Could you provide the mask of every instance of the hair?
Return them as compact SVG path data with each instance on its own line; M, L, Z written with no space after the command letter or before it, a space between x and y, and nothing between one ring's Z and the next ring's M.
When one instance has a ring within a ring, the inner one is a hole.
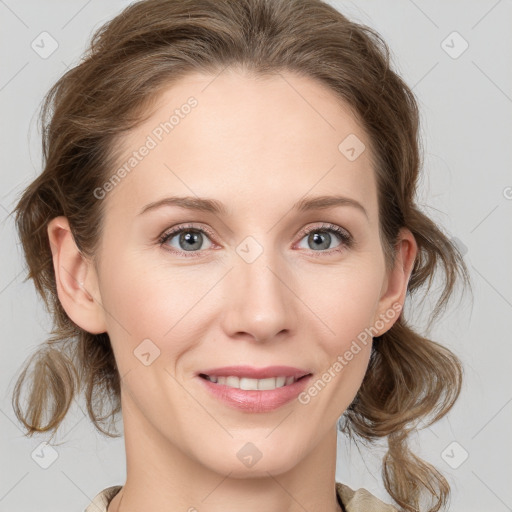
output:
M51 335L24 364L13 391L13 409L29 435L58 429L77 394L84 392L88 415L97 429L109 437L118 436L103 427L120 412L120 377L107 333L90 334L72 322L59 301L47 227L52 217L66 216L79 252L96 263L105 205L93 193L115 169L121 136L149 117L150 107L160 93L192 71L215 75L225 69L241 68L254 76L274 76L284 70L317 80L349 106L368 135L378 189L380 236L387 268L392 268L400 227L409 228L419 246L406 293L409 298L422 288L428 294L435 273L443 271L443 288L430 317L431 324L445 308L458 280L471 286L468 270L456 245L416 204L415 197L420 167L419 110L413 93L392 68L389 49L379 34L371 28L351 21L322 0L149 0L133 3L93 34L89 48L76 66L68 70L47 93L40 111L44 171L24 190L15 210L17 228L28 265L28 274L54 320ZM381 468L386 491L405 512L417 511L422 497L432 498L428 511L434 512L447 505L451 487L435 467L410 452L407 436L432 414L427 427L449 412L461 392L463 368L457 356L445 347L419 334L407 323L404 312L386 333L374 338L368 368L358 393L337 426L353 440L373 441L387 437L388 447ZM24 407L19 403L24 389L28 394Z

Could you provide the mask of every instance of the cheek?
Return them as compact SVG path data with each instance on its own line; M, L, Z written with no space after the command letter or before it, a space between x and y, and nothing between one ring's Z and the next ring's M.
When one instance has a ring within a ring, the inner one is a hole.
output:
M124 257L105 262L101 290L101 295L109 333L116 356L128 363L134 349L145 339L150 339L162 351L162 340L177 321L181 308L175 306L183 303L183 289L178 285L172 285L164 280L156 278L159 272L141 264L140 259Z
M359 267L341 271L324 279L319 278L314 281L319 285L323 284L322 293L313 293L303 296L304 302L309 302L311 309L317 313L321 320L315 321L313 334L324 356L322 360L322 370L300 398L300 403L321 409L322 417L335 418L340 416L354 399L364 378L371 353L372 338L368 330L372 324L378 303L382 283L378 272L368 267L364 270Z
M382 277L378 270L378 265L368 265L363 268L362 266L340 268L339 272L319 274L308 279L302 288L301 299L315 315L318 327L314 329L326 333L321 337L328 346L324 347L331 353L337 352L352 343L350 342L372 325L378 304L382 283Z
M110 262L105 262L106 278L103 282L101 292L104 308L106 312L108 331L118 365L124 372L133 367L137 367L139 363L134 357L134 353L143 342L148 339L156 346L155 353L158 353L157 366L163 365L172 370L181 354L201 340L203 326L198 320L205 303L204 297L213 284L212 277L188 267L177 267L170 270L168 265L151 263L150 257L137 254L131 257L126 254L118 258L112 258Z

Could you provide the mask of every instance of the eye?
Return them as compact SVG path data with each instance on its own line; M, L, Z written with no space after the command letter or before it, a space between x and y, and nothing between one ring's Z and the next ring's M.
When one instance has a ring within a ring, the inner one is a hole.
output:
M191 225L182 225L168 231L161 235L158 241L161 246L166 246L171 252L180 253L187 257L200 256L201 249L207 249L213 247L210 239L215 237L207 228L198 228ZM308 236L307 243L311 243L313 252L327 253L336 252L352 247L353 243L353 239L349 232L336 225L332 224L323 224L305 229L300 234L301 240ZM330 247L333 238L331 232L342 242L334 248ZM206 247L202 247L205 239L211 244Z
M338 252L344 249L352 247L353 239L349 232L342 228L333 224L323 224L320 226L314 226L303 231L300 236L307 237L306 243L309 245L306 249L311 248L315 252ZM332 248L330 246L333 239L331 233L334 233L335 235L341 242L337 247Z
M208 240L208 237L203 235L214 236L209 233L209 231L203 228L196 228L189 225L176 227L170 231L166 232L159 238L159 242L162 246L165 245L173 247L173 252L187 252L192 253L199 252L205 239ZM175 244L169 244L175 237L176 239ZM192 254L187 254L186 256L192 256Z

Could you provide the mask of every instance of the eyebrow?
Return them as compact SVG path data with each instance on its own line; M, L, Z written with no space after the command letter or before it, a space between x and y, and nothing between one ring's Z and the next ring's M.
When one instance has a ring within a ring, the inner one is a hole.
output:
M144 206L138 215L141 215L149 211L165 206L176 206L191 210L207 212L222 215L227 215L227 210L223 203L213 199L188 196L180 197L176 196L167 197ZM292 208L297 211L302 212L319 209L327 209L342 206L352 206L363 212L367 219L369 219L368 213L362 204L354 199L338 195L330 196L325 195L315 197L303 198L294 204Z

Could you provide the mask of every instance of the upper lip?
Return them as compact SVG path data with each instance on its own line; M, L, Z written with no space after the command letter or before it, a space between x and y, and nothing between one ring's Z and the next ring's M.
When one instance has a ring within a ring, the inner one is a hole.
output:
M198 372L198 376L202 374L210 376L236 376L240 378L244 377L249 378L260 379L284 376L288 377L292 376L296 379L312 373L307 370L289 366L270 366L262 368L257 368L249 366L228 366L203 370Z

